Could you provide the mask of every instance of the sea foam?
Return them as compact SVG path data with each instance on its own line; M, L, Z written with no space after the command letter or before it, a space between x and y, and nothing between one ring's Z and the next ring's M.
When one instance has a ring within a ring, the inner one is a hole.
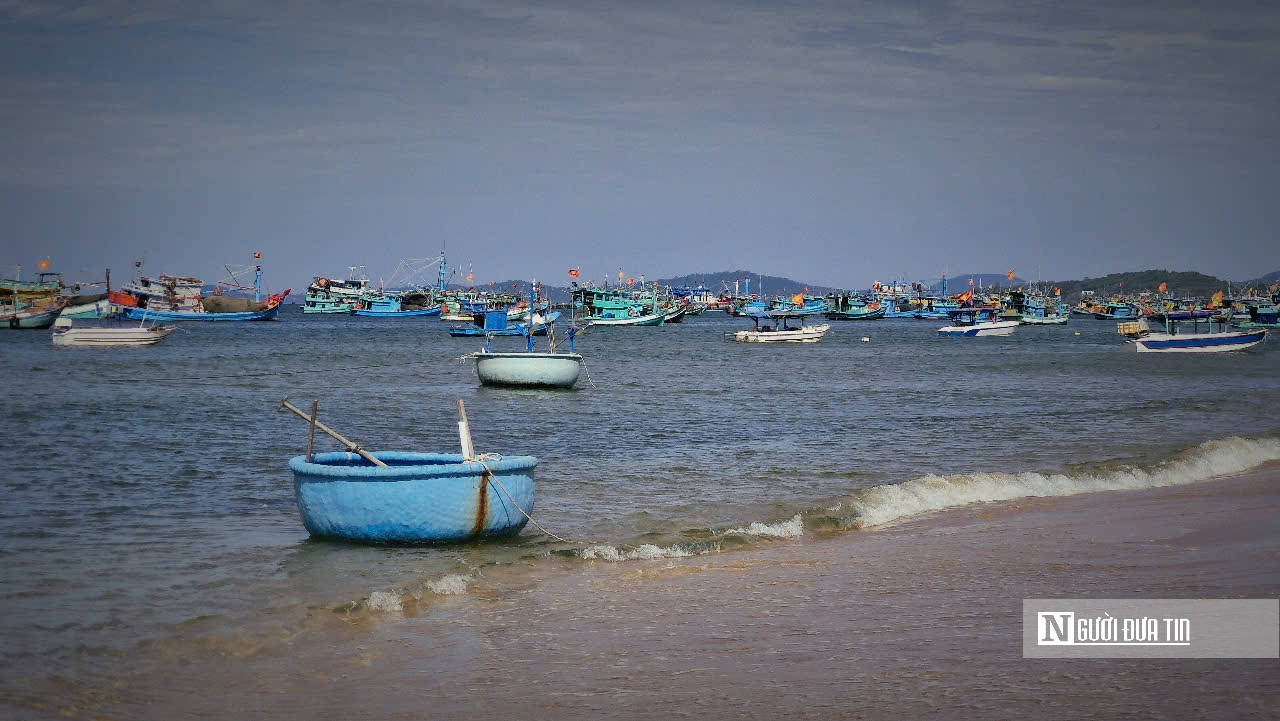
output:
M444 595L460 595L466 593L470 579L468 576L459 574L450 574L438 579L429 581L425 584L427 588L435 594Z
M1027 472L1014 474L996 473L944 476L930 475L902 483L878 486L859 493L850 504L857 513L856 527L871 527L924 513L981 502L1004 501L1029 497L1066 496L1099 491L1134 490L1187 484L1242 472L1268 462L1280 460L1280 440L1231 438L1206 442L1152 468L1122 467L1110 471L1080 475Z
M580 552L580 557L586 560L600 560L614 562L633 560L652 560L668 558L681 558L695 555L690 551L679 546L661 547L651 544L643 544L631 550L620 550L612 546L604 545L595 545L587 547Z
M758 522L753 522L745 527L730 529L727 533L732 534L776 538L792 538L802 536L804 529L801 514L797 514L790 519L772 524L766 524Z

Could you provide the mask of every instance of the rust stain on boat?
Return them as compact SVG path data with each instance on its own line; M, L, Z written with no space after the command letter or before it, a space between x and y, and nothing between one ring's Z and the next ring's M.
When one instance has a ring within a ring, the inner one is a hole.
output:
M477 537L483 532L488 509L488 498L489 474L486 470L482 475L481 479L477 504L477 511L475 523L473 529L472 536Z

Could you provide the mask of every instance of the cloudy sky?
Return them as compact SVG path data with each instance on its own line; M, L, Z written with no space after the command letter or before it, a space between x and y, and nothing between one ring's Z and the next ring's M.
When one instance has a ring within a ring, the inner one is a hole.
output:
M546 3L381 1L0 0L0 269L48 256L74 280L100 277L104 266L125 277L138 257L150 271L217 277L261 250L270 286L302 288L312 275L344 275L353 263L385 278L401 259L447 254L480 282L519 277L563 283L570 266L593 278L618 272L653 277L744 268L830 286L865 287L873 280L1016 270L1020 276L1065 279L1150 268L1198 270L1241 281L1280 267L1280 6L1273 2L1162 0L1154 2L795 2L558 0Z

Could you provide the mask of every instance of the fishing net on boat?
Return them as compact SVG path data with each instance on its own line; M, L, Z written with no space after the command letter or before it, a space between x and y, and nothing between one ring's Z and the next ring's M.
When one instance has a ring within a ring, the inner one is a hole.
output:
M257 302L247 298L235 298L223 296L210 296L201 299L202 305L208 313L258 312L266 309L266 304Z

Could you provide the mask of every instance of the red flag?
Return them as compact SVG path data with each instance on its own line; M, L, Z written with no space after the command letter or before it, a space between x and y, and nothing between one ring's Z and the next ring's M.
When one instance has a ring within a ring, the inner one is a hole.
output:
M568 270L568 277L576 278L580 276L580 272L578 268L573 268Z
M1011 270L1008 271L1007 275L1007 279L1011 282L1014 278L1015 271L1011 269Z
M1162 281L1158 287L1158 292L1163 292L1167 291L1167 283Z
M261 252L254 252L253 254L253 258L256 259L261 259L262 255Z
M627 285L632 286L630 285L634 285L634 278L627 278Z
M973 293L972 288L964 293L960 294L956 299L960 302L967 302L971 301L973 297Z
M468 273L467 277L466 275L466 279L469 283L470 282L474 280L474 276L472 273Z
M38 261L38 269L41 271L48 271L51 265L51 261L48 258Z

